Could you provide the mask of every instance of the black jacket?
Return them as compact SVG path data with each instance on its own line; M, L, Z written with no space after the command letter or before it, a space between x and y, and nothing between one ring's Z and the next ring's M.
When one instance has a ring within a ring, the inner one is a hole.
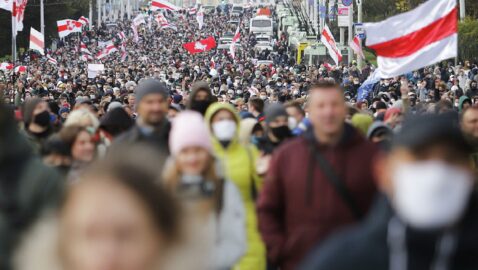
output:
M312 251L301 266L300 270L342 270L349 269L384 270L389 269L390 250L387 238L389 220L394 216L394 212L385 196L380 196L365 221L361 224L334 235L321 246ZM465 216L458 227L456 248L450 258L449 270L465 270L478 269L478 226L478 197L475 191L472 196ZM437 259L436 249L438 241L444 233L440 232L422 232L406 227L406 250L408 257L408 270L414 270L431 269L431 263Z

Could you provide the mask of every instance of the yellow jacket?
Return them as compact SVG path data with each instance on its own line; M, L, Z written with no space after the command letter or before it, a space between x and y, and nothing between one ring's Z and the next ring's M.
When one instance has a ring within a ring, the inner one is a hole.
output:
M234 116L238 125L235 137L226 149L223 147L213 134L212 136L214 151L217 157L222 163L224 167L225 177L234 183L240 191L246 212L247 250L245 254L234 267L233 270L262 270L266 269L266 250L258 229L258 224L255 203L253 197L253 189L252 184L256 184L256 191L261 187L261 180L255 170L255 162L259 154L255 147L242 145L239 141L239 128L240 118L231 105L219 103L215 103L210 106L207 111L205 117L208 126L210 127L212 117L219 111L224 109L230 111Z

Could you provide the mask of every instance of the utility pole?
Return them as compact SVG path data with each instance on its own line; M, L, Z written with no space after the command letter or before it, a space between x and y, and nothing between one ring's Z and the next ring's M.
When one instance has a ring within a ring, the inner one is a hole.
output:
M40 0L40 28L41 34L42 34L44 38L45 37L44 26L44 0Z
M89 0L89 15L88 20L89 18L89 24L88 26L91 31L91 26L93 23L93 6L92 1L94 0Z
M127 0L127 6L126 8L128 21L129 20L131 19L131 1L129 0Z
M349 16L348 35L348 39L349 43L347 44L348 48L348 62L349 66L352 62L353 58L353 52L349 45L350 43L353 39L353 15L354 13L353 4L354 6L353 1L349 7L349 12L348 10Z
M97 0L97 29L99 29L101 25L101 0Z
M362 23L363 22L362 3L363 0L356 0L357 5L358 9L358 23ZM359 69L361 69L362 68L363 60L361 56L358 56L357 59L357 64ZM360 38L359 43L360 41L360 45L362 48L362 41Z
M459 1L460 7L460 20L462 21L464 20L466 15L466 11L465 0L461 0Z

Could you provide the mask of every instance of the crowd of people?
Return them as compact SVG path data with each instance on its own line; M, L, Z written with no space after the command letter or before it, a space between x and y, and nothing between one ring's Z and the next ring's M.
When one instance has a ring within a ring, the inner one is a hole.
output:
M227 50L214 50L190 55L181 44L212 36L216 39L236 30L228 10L218 10L205 15L203 28L199 29L193 14L166 12L165 16L175 27L161 28L153 21L139 26L139 40L134 40L130 20L119 20L114 27L95 27L61 41L56 49L48 51L59 63L54 65L30 52L21 57L28 70L20 74L4 72L0 82L0 269L137 270L178 269L217 270L316 269L478 269L478 260L474 254L478 251L476 174L478 166L478 65L467 60L462 64L442 63L395 78L383 79L373 85L364 97L362 84L375 69L371 63L360 69L357 64L334 66L296 64L285 33L273 40L273 51L255 49L256 37L245 30L254 9L247 9L240 19L241 39L234 59ZM94 53L100 50L97 43L112 40L126 50L127 58L115 53L100 60L106 70L89 77L86 61L81 60L80 40ZM120 31L126 34L126 42L117 36ZM272 64L257 64L266 59Z

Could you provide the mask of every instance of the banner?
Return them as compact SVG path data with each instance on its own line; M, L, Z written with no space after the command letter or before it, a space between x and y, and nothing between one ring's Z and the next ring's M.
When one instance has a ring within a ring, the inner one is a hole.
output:
M94 78L99 74L105 69L103 64L88 64L88 69L87 67L88 73L88 78Z

